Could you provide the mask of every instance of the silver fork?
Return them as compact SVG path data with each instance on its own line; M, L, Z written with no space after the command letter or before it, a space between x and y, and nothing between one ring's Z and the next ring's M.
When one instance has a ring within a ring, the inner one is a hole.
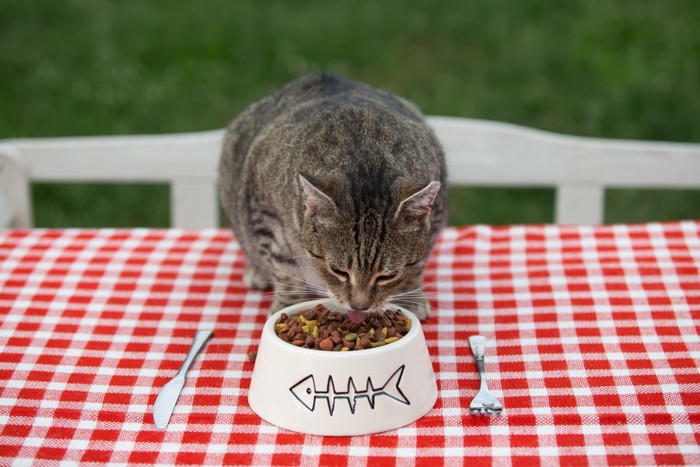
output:
M503 409L502 405L488 389L484 364L486 339L482 336L477 335L469 337L470 347L475 359L480 376L480 388L477 394L471 402L469 410L473 414L500 414Z

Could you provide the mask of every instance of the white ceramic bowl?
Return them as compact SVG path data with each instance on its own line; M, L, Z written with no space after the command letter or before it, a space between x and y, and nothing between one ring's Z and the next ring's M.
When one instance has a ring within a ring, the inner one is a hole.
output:
M437 388L433 369L420 323L417 317L403 308L392 305L413 321L408 333L397 341L385 346L357 351L337 352L300 348L283 341L275 334L275 322L283 312L291 315L327 302L327 300L315 300L291 306L270 316L263 329L248 395L249 405L262 419L285 429L308 434L343 436L376 433L395 429L414 422L431 410L437 400Z

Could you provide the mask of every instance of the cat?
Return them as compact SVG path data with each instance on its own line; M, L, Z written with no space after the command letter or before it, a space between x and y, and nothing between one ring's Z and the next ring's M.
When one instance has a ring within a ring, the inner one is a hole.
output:
M325 73L302 76L249 107L227 127L219 167L219 194L223 209L248 260L244 275L245 286L256 289L274 288L272 312L307 298L329 295L337 308L345 310L353 321L361 321L368 312L377 311L389 301L403 306L424 320L431 307L421 290L423 270L439 231L445 223L447 210L446 171L443 149L415 105L393 94L364 84Z

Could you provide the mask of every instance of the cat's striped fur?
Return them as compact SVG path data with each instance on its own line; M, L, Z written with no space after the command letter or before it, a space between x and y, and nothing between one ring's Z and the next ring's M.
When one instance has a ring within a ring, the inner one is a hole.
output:
M388 300L403 298L405 306L424 318L428 312L427 302L419 291L424 264L446 215L445 163L441 147L414 105L392 94L356 82L325 74L304 76L249 107L228 127L220 165L220 199L235 234L250 261L245 276L246 285L257 288L274 287L273 311L308 296L328 294L346 309L368 310L377 308Z

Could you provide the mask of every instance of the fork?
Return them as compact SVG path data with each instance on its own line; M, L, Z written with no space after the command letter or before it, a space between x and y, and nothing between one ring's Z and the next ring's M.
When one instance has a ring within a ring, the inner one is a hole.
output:
M476 362L480 377L480 389L474 398L471 402L469 409L472 414L500 414L503 409L501 404L489 390L487 385L485 368L484 363L486 339L482 336L477 335L469 337L469 343Z

